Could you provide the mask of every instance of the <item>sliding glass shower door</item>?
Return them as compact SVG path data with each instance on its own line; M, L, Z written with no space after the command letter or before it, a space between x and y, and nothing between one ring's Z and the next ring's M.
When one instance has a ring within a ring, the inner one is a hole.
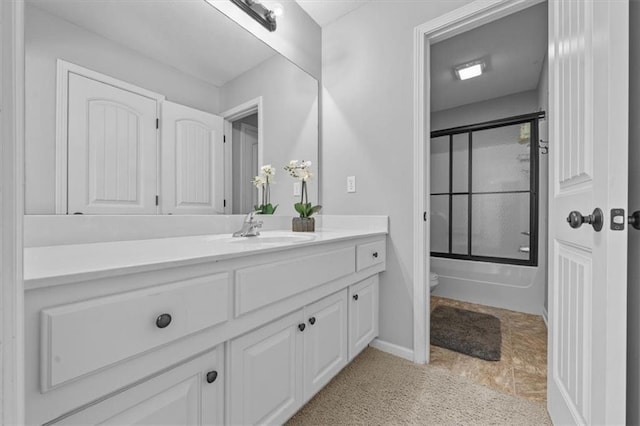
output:
M431 147L431 255L439 257L530 265L537 265L537 188L538 184L537 159L538 150L537 137L538 121L540 113L432 132Z

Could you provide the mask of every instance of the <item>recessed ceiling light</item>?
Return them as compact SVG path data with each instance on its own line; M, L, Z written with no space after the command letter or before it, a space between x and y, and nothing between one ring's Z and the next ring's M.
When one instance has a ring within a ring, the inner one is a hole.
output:
M461 80L465 80L479 76L483 73L486 67L486 63L482 60L478 60L471 62L467 63L454 67L454 71L457 78Z

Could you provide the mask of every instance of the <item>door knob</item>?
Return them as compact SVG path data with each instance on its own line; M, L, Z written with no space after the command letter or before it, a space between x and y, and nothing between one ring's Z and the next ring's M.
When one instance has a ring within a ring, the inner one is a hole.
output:
M580 212L576 211L572 211L567 218L567 221L572 228L576 229L581 227L585 223L592 225L593 229L597 232L601 231L603 226L604 218L602 210L600 208L596 208L591 215L583 216Z
M632 215L628 217L628 223L634 228L638 230L640 230L640 210L632 213Z

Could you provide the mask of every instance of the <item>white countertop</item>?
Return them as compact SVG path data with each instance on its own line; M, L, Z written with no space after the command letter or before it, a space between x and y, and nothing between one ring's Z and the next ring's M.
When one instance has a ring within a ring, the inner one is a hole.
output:
M228 259L252 254L271 252L290 249L295 246L308 246L368 236L385 235L385 231L366 229L323 229L313 233L294 233L290 231L263 231L259 237L242 237L234 238L229 234L220 234L109 242L62 245L26 248L24 252L24 274L25 286L27 290L40 287L153 270L154 269L181 266Z

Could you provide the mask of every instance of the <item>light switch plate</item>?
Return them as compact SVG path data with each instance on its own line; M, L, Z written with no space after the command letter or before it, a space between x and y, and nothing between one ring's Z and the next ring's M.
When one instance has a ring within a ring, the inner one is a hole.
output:
M293 185L293 195L296 196L300 196L301 194L301 182L295 182Z
M355 193L356 191L356 177L354 176L348 176L347 179L347 192L350 193Z

